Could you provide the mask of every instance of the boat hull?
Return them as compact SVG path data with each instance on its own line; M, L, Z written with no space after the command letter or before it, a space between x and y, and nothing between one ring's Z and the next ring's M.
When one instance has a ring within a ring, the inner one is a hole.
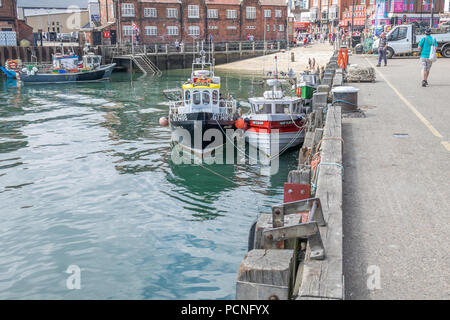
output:
M304 132L295 131L289 132L284 132L276 133L276 131L268 132L264 132L246 131L246 137L248 141L249 145L258 149L271 158L276 156L285 150L299 145L303 143L304 139Z
M28 75L25 73L21 73L21 80L25 83L29 84L52 83L62 83L83 82L100 81L109 79L112 72L116 64L109 64L92 71L74 73L52 74L42 74L38 73L34 75Z
M248 143L252 146L258 149L268 156L273 157L284 151L285 149L297 146L303 143L304 139L304 128L303 130L304 121L296 116L297 120L284 116L277 115L275 116L262 115L258 116L250 117L247 129L245 133Z
M176 114L169 115L169 123L172 130L172 142L182 145L182 147L191 151L195 154L202 154L207 153L226 143L226 138L225 134L227 129L235 129L235 120L237 119L237 115L229 114L218 114L206 112L196 112L198 113Z

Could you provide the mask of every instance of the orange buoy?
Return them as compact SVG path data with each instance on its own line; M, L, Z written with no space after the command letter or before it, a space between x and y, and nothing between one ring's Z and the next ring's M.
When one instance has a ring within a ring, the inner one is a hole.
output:
M161 117L159 120L159 124L164 127L167 126L168 126L169 122L168 123L168 118L166 117Z
M235 123L235 127L238 129L243 129L245 127L245 123L244 119L240 118L236 120Z
M301 97L301 87L297 87L299 88L296 88L296 93L297 97Z

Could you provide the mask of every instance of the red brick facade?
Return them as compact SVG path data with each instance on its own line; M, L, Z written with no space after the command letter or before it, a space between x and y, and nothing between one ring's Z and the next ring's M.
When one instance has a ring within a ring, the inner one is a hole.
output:
M211 40L215 42L246 40L251 34L254 40L264 40L264 34L266 40L286 40L287 5L285 0L142 0L121 0L119 5L117 0L100 0L101 23L104 27L110 23L115 23L111 29L121 30L122 43L131 41L131 27L134 23L138 28L138 40L140 44L161 43L172 43L176 40L188 43L194 40ZM264 19L264 10L270 10L270 14ZM247 7L251 7L250 11L247 15ZM120 21L116 18L120 17Z
M26 24L23 20L18 20L17 15L16 0L2 0L0 7L0 31L15 31L18 42L25 39L31 42L33 39L33 31L31 27Z

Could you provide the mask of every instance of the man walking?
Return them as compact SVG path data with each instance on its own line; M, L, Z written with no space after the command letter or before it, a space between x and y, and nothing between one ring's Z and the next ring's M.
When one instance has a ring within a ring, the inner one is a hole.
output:
M418 47L420 54L420 61L422 69L422 86L425 87L429 85L427 81L432 63L430 55L432 45L433 46L437 46L437 41L431 35L431 29L427 28L425 32L426 36L420 40Z
M384 59L384 66L388 65L387 64L387 59L386 54L388 42L387 41L385 32L382 32L380 36L379 46L378 49L378 53L379 57L377 67L380 67L382 59Z

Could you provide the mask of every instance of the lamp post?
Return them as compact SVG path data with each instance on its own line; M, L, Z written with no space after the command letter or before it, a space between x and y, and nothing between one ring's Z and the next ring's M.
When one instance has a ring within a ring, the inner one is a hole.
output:
M354 14L355 0L352 0L352 20L351 25L350 38L350 40L353 34L353 28L354 18Z
M431 10L430 8L431 12L430 24L430 28L434 27L433 26L433 14L434 0L430 0L431 4Z

